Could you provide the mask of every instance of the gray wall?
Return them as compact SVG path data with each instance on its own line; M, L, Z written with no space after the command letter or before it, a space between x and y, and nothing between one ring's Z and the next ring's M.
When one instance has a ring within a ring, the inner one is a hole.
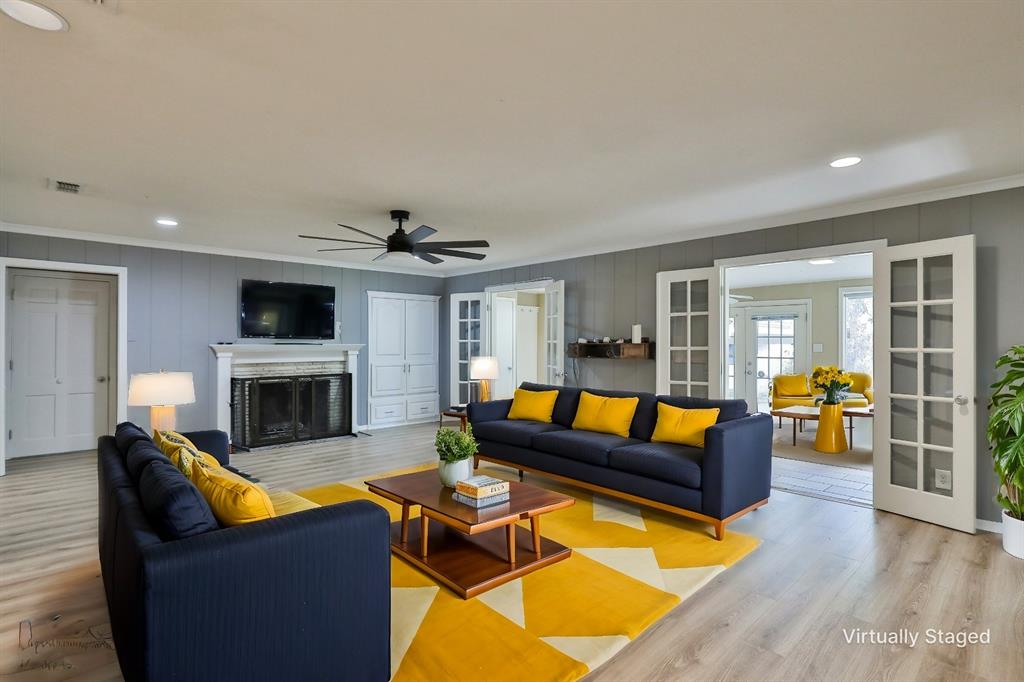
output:
M986 403L997 357L1011 345L1024 343L1024 187L831 219L759 230L456 277L445 280L447 294L480 291L487 286L543 277L566 280L566 339L600 336L629 336L631 323L642 323L645 335L655 336L655 272L709 266L717 259L884 238L894 245L968 234L976 235L977 280L978 518L999 520L999 509L994 500L996 486L985 439ZM623 361L589 360L580 362L580 385L600 388L651 390L655 389L655 361ZM448 401L448 323L442 320L441 383L443 403ZM442 318L449 312L444 304Z
M441 278L223 256L0 232L0 256L95 264L127 266L128 273L128 373L154 371L162 368L194 372L197 403L179 407L178 425L185 430L215 427L215 360L208 344L236 340L238 336L238 282L244 278L324 284L336 287L336 320L342 324L341 342L367 344L367 290L442 295L445 280ZM357 374L359 423L366 424L368 363L365 349L360 353ZM148 408L129 408L129 418L148 428Z

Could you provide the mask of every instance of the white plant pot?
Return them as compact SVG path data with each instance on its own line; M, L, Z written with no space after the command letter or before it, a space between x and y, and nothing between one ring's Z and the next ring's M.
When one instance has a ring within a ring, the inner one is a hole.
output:
M1007 511L1002 510L1002 525L1003 529L1002 538L1003 547L1006 552L1018 558L1024 559L1024 520L1017 519L1010 516Z
M438 470L439 476L442 484L448 487L454 488L459 481L466 480L472 476L472 457L455 462L439 461Z

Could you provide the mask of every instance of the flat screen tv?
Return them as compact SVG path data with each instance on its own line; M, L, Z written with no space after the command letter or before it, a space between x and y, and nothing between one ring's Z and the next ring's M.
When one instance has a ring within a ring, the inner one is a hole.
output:
M243 280L241 284L240 303L240 336L244 338L306 339L334 339L335 313L335 288L330 286L248 280Z

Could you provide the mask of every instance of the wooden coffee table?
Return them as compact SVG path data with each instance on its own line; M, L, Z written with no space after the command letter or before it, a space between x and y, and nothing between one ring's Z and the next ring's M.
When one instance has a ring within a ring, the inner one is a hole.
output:
M402 506L402 519L391 525L391 546L392 552L449 587L462 598L467 599L556 562L569 558L572 550L540 535L540 515L573 505L574 498L524 483L510 482L510 500L481 510L452 500L453 489L442 486L435 469L421 472L367 481L368 490ZM420 505L420 523L409 524L410 507ZM530 519L530 530L517 526L517 521Z
M796 445L798 421L802 432L804 420L818 421L820 417L820 408L808 406L790 406L785 408L770 411L772 416L789 418L793 419L793 445ZM873 407L843 407L842 416L849 418L850 445L852 448L853 430L853 421L854 417L865 418L873 418Z

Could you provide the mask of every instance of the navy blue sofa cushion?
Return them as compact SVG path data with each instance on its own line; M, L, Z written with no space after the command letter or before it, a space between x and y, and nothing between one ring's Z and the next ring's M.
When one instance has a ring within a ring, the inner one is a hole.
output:
M556 400L552 415L552 422L570 429L578 408L580 389L575 387L539 384L528 382L522 382L520 388L530 391L544 391L557 390L559 395Z
M165 541L185 538L215 530L219 527L210 507L194 484L190 481L168 460L167 462L151 461L141 471L139 482L139 496L148 519L156 531Z
M139 440L134 442L128 450L125 459L126 468L133 483L137 486L143 471L151 462L158 461L170 463L170 461L152 441L144 440Z
M152 442L151 437L145 431L135 424L131 422L123 422L116 426L114 437L117 447L123 457L126 455L132 444L140 440Z
M476 438L526 447L530 447L533 437L538 434L548 432L566 430L563 426L556 424L525 420L504 420L485 421L473 426L473 431Z
M638 444L617 448L609 452L609 466L612 468L696 489L701 488L701 472L703 453L702 449L677 444L644 442Z
M543 452L599 466L608 466L610 451L616 448L639 443L638 439L626 438L617 435L580 430L562 430L538 434L532 438L532 447Z
M658 395L656 400L678 408L691 409L704 409L719 408L720 412L717 419L718 424L742 418L747 415L748 406L746 401L741 399L708 399L695 397Z

